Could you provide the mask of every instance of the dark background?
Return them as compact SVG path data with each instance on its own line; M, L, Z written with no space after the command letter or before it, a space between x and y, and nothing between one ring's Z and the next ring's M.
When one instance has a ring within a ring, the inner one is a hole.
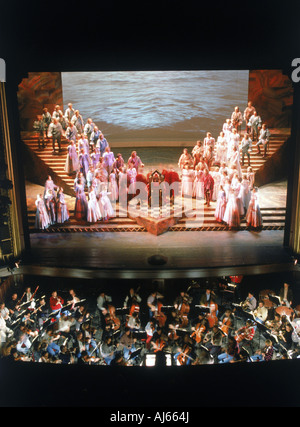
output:
M85 2L79 4L39 2L19 2L11 0L1 6L0 43L0 57L6 61L7 70L6 85L15 88L27 71L44 71L188 69L284 69L290 76L292 59L300 56L299 2L295 1L276 2L272 1L244 2L161 1L157 6L151 1L120 3L114 0L100 2L96 5ZM88 367L81 371L73 365L67 375L61 366L34 366L34 375L29 366L18 365L11 370L7 367L1 367L1 406L109 406L122 407L125 403L130 406L190 406L300 406L295 391L299 382L297 361L270 364L224 366L221 374L218 366L199 366L197 370L182 370L165 374L161 370L136 372L130 368L115 372L111 370L97 371Z

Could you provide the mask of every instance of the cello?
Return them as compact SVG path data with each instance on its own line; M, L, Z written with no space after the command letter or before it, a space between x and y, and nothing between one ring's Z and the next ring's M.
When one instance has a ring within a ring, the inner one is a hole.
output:
M203 336L206 329L206 326L200 323L199 322L196 326L195 332L194 330L190 336L191 338L195 339L196 342L199 343L202 341Z
M208 315L207 314L207 319L209 323L209 327L211 328L215 325L218 324L218 318L216 314L218 310L218 305L213 301L212 300L209 304L209 307L210 311Z

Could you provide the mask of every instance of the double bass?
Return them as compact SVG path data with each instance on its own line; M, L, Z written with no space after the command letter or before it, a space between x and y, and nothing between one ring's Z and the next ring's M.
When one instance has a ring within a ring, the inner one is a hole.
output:
M155 311L153 317L157 320L158 324L160 327L164 327L167 319L167 317L162 311L163 304L159 301L157 301L157 303Z

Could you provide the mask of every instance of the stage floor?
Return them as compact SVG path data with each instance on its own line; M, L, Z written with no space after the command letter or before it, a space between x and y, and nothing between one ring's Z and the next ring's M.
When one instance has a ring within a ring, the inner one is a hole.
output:
M290 257L283 246L284 229L255 231L246 230L232 231L170 231L158 236L145 232L130 231L122 232L111 231L99 232L48 233L42 232L30 233L30 239L31 249L28 257L33 265L59 269L61 274L73 274L76 269L92 269L92 274L98 274L103 276L132 277L148 274L154 277L166 277L182 275L182 277L197 277L203 274L207 275L226 274L230 270L233 275L238 271L248 269L248 274L252 274L253 269L272 265L274 269L281 269L291 262ZM260 207L265 208L286 208L287 181L283 181L260 187ZM28 183L27 188L28 209L32 208L32 204L39 187ZM161 265L149 265L149 257L159 256L164 258L165 264ZM70 209L73 209L74 198L67 197ZM66 268L69 273L61 271Z

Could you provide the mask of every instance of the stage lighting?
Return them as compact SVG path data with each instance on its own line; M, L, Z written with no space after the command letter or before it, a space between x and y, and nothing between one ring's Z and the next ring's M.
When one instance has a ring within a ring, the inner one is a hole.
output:
M156 363L157 361L156 354L154 353L149 353L145 355L145 366L149 367L153 367L158 365ZM166 360L166 366L172 366L172 357L170 353L164 353Z

